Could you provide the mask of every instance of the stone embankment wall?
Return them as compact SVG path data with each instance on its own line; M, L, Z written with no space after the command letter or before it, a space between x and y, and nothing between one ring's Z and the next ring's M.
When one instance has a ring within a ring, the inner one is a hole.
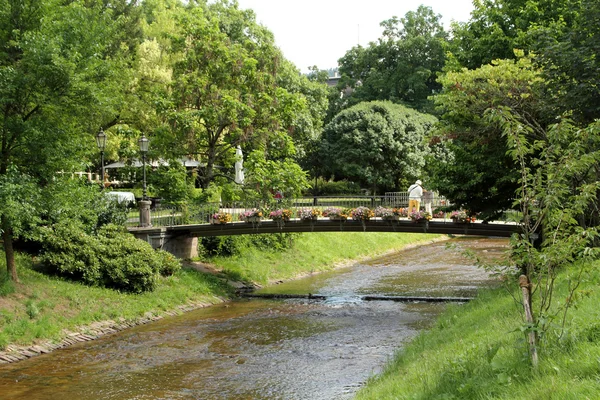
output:
M132 321L128 321L122 318L117 321L108 320L108 321L95 322L87 326L80 327L77 332L64 331L65 337L58 343L46 342L29 346L24 346L8 345L4 351L0 351L0 364L5 364L20 361L79 343L97 339L103 336L121 331L125 329L144 324L161 319L165 317L179 315L186 312L205 307L227 300L223 298L215 298L215 303L205 302L192 303L180 306L174 310L163 312L159 314L147 313L142 317Z

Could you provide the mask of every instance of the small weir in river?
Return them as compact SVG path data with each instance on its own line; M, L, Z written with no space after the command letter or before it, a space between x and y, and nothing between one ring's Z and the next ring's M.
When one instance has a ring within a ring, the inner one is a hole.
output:
M448 305L442 302L367 300L370 295L394 300L397 296L467 298L475 296L478 288L496 284L486 273L461 256L458 250L447 246L449 242L475 251L482 257L490 259L500 258L507 246L506 239L485 239L469 238L429 244L374 259L330 272L315 275L263 289L256 293L272 297L291 297L286 299L242 299L136 327L94 341L79 344L20 362L0 367L0 399L229 399L349 399L372 376L380 372L394 352L421 330L429 327L436 317Z

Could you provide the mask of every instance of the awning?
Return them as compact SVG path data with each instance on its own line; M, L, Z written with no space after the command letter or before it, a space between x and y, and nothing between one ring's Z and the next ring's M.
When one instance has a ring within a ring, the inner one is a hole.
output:
M129 166L139 168L143 166L142 161L138 160L132 160L131 164L121 161L115 162L104 166L105 169L121 168ZM192 167L205 166L198 161L187 158L182 158L178 160L186 167ZM157 160L150 160L146 162L147 165L153 167L157 167L161 165L168 166L169 162L163 159Z

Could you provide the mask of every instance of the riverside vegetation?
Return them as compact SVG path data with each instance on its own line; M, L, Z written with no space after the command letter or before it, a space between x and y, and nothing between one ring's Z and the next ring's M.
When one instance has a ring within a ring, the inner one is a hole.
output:
M599 370L600 346L600 312L597 307L600 294L592 289L600 283L599 262L588 265L575 307L569 312L569 321L563 328L555 322L541 350L543 357L537 370L531 369L525 336L521 322L522 304L513 297L518 295L516 282L506 282L514 291L499 289L482 291L474 301L463 305L450 305L430 330L420 334L400 351L380 376L373 377L357 395L358 399L593 399L600 398ZM150 312L157 316L186 304L213 303L232 295L232 288L221 278L186 266L168 277L160 277L154 291L135 294L104 288L88 286L43 274L35 270L30 257L21 254L17 257L19 271L23 284L15 284L3 274L0 286L0 348L10 344L32 344L44 339L58 341L64 336L63 330L75 330L96 321L122 318L133 321ZM313 233L296 236L292 248L265 251L268 247L288 246L274 239L259 239L262 245L252 247L227 239L205 239L205 255L227 278L265 284L271 281L331 268L339 261L375 254L431 239L432 235L373 233ZM557 288L557 298L566 296L569 289L566 282ZM573 271L563 271L563 278ZM255 240L249 236L244 244Z
M253 235L249 238L214 238L204 240L204 258L212 262L217 270L222 270L221 277L199 271L191 267L185 267L169 275L156 275L153 290L135 293L96 286L90 286L41 272L38 264L33 262L31 256L17 253L17 267L22 284L15 283L9 279L5 272L0 275L0 350L10 344L28 345L47 340L59 342L65 335L65 331L77 331L90 324L99 321L124 319L128 321L134 321L150 313L157 316L189 304L205 304L218 302L233 295L233 289L225 280L245 281L263 285L276 280L287 279L303 274L331 269L339 262L365 256L373 255L421 241L431 240L432 235L419 234L359 233L314 233L309 235L298 235L294 238L277 235Z
M399 352L380 376L372 378L358 394L357 399L440 399L504 399L575 400L600 398L600 312L598 308L600 293L596 289L600 281L599 262L587 266L580 293L575 301L576 306L569 311L567 323L563 326L558 320L550 321L552 325L540 347L540 362L537 370L531 368L525 333L521 325L522 305L518 298L518 284L512 281L512 292L500 289L482 291L474 301L464 305L452 305L439 317L435 326L419 335ZM560 273L561 282L556 289L555 299L563 299L569 295L569 274L575 273L572 267Z

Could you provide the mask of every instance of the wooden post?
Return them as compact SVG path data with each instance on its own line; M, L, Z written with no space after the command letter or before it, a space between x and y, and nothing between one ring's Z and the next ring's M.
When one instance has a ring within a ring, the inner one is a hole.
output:
M521 288L523 296L523 304L527 323L533 326L534 321L533 314L531 308L531 285L527 276L522 274L519 278L519 284ZM533 367L537 369L538 363L538 359L536 343L536 334L534 330L530 330L528 334L529 350Z

